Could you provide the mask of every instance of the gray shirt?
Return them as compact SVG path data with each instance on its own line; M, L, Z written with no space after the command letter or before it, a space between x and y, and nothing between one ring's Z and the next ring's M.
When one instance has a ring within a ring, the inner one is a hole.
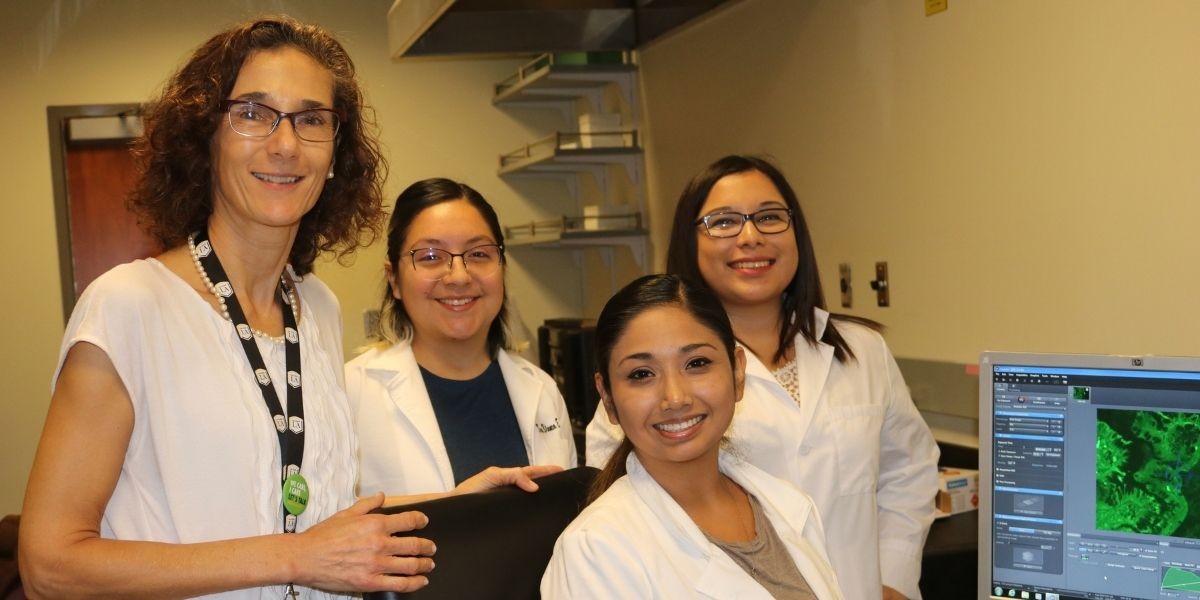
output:
M747 573L776 599L816 600L816 597L796 566L785 546L754 496L748 495L751 506L755 529L755 538L746 542L727 542L705 534L712 543L721 549Z

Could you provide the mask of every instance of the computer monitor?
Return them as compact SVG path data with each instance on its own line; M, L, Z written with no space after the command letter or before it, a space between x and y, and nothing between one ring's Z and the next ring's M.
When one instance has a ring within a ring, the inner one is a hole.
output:
M1200 358L995 353L985 352L980 363L980 467L979 598L1036 600L1119 599L1200 599Z

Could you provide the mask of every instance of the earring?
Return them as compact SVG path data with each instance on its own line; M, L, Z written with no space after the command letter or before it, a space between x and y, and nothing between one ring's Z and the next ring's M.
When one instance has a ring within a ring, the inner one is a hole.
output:
M329 180L334 178L334 167L335 166L331 165L327 174L327 175L326 179Z

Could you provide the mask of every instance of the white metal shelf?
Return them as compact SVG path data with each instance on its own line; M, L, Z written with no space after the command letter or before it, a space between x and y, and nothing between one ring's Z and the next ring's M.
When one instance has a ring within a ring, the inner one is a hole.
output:
M575 217L564 217L531 222L504 227L506 247L571 248L592 247L628 247L640 267L645 268L646 241L649 232L643 227L641 213L633 213ZM609 223L613 227L602 227L603 223ZM611 256L605 259L611 263ZM632 227L622 227L628 223Z
M621 229L617 230L549 230L523 236L505 237L505 248L575 249L593 248L606 249L625 247L629 249L639 267L645 272L648 232L644 229ZM607 253L602 258L611 265L612 260L611 253Z
M606 166L617 165L623 167L630 182L641 184L641 149L638 142L638 131L631 131L581 133L573 132L559 132L525 145L513 151L500 156L498 173L501 177L521 174L535 174L590 173L604 186ZM584 144L588 139L614 141L621 145L606 145Z
M621 54L622 63L578 64L560 64L553 54L541 55L520 68L514 76L494 85L493 104L499 106L551 106L569 103L580 98L587 98L595 108L599 104L599 99L608 85L616 85L625 101L633 104L632 90L636 65L632 63L628 52Z
M628 247L640 269L646 272L649 236L643 222L644 206L642 171L642 150L637 129L623 129L615 131L558 132L524 145L499 157L498 175L507 178L529 177L556 178L564 181L579 211L579 181L581 175L589 174L602 195L607 195L611 185L623 185L620 173L624 172L625 180L639 190L628 214L613 217L624 221L606 221L612 228L584 228L585 220L596 217L568 217L505 227L505 245L511 248L593 250L612 271L615 250ZM558 110L568 122L572 121L580 99L588 100L593 111L611 110L614 89L619 95L625 111L637 122L637 105L634 98L637 67L627 51L615 56L601 57L620 61L585 64L564 64L573 56L549 54L539 56L520 68L515 75L494 85L493 105L500 107L528 107ZM583 258L575 251L577 266ZM617 282L613 279L610 286L615 293Z

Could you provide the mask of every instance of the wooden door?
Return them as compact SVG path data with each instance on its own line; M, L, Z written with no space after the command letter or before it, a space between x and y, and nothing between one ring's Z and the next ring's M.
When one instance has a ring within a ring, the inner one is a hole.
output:
M65 153L71 257L75 300L96 277L115 266L133 260L155 255L162 251L158 243L140 229L133 214L126 209L125 202L135 180L134 165L128 141L67 142Z

